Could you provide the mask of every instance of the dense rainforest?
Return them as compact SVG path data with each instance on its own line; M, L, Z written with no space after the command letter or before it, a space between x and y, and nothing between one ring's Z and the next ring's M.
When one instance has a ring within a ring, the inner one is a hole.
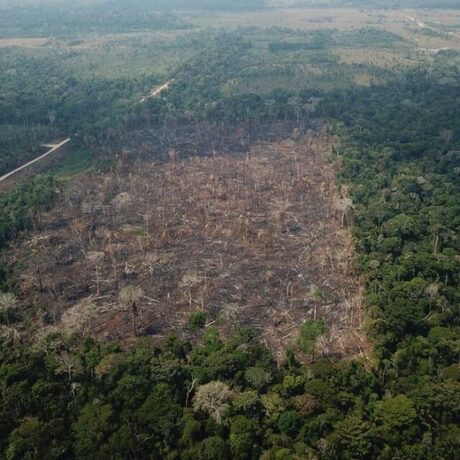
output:
M337 57L324 48L346 38L355 43L405 44L390 33L363 28L350 34L340 32L299 34L294 42L281 39L287 31L272 29L264 39L266 55L283 59L285 53L308 53L309 62L320 62L325 71L318 80L339 79L345 83L333 89L317 85L297 92L290 88L258 93L221 90L227 81L257 76L257 70L247 66L259 32L249 28L234 34L219 33L212 41L205 32L195 40L207 48L174 67L175 80L165 97L149 99L144 105L138 99L160 81L158 76L139 75L135 78L91 79L69 77L61 68L77 51L63 53L59 62L0 51L0 58L8 70L0 75L5 90L0 101L2 126L0 175L19 160L10 146L21 148L53 135L74 134L71 158L58 169L0 195L0 245L4 247L23 230L40 227L40 211L52 207L55 196L65 187L64 176L91 163L93 171L113 168L120 146L139 147L135 140L149 134L155 147L145 155L166 162L165 150L191 139L198 145L203 137L216 144L232 131L244 129L249 143L283 134L287 137L322 126L336 141L333 154L339 170L337 181L347 187L354 205L353 234L356 247L354 270L365 286L366 331L374 347L372 359L335 360L315 354L315 340L327 326L320 320L307 321L300 330L300 348L312 358L306 362L289 347L284 362L278 364L253 331L237 326L226 340L200 314L192 315L188 326L195 336L191 343L172 336L159 345L144 337L127 348L118 343L71 336L55 327L32 342L20 334L22 324L32 321L30 311L19 306L15 281L8 266L0 266L0 457L7 459L241 459L287 460L304 459L457 459L460 448L460 366L459 362L460 312L460 74L441 52L430 70L420 67L398 72L370 67L370 72L386 80L363 86L353 85L351 77L361 66L340 66ZM27 82L35 72L39 77L34 91L27 89ZM291 75L295 75L296 60L292 58ZM20 95L12 94L19 81ZM88 149L98 152L88 159Z

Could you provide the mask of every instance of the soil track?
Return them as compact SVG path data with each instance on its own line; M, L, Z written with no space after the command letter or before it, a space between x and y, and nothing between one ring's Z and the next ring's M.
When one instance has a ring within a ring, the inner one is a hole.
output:
M51 148L47 152L28 162L4 175L0 177L0 184L5 182L15 176L22 171L28 168L34 164L40 161L59 150L72 139L68 138L56 144L48 144L44 146Z
M159 87L152 89L152 90L148 96L144 97L140 100L140 103L142 103L149 99L158 95L167 90L174 81L175 80L170 80L170 81L166 83Z

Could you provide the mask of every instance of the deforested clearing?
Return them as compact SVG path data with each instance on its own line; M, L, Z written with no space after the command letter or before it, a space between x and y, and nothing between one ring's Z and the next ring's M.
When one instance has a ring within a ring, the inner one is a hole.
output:
M204 311L207 325L218 327L224 335L240 325L247 325L259 331L262 339L281 359L287 346L296 346L299 326L307 319L325 319L329 332L321 337L318 351L333 356L365 355L368 345L361 333L361 288L352 268L353 244L346 220L350 200L335 185L336 168L331 158L332 141L325 133L306 137L253 145L248 152L237 154L218 152L211 156L180 159L176 151L170 151L171 162L161 163L135 160L128 154L121 155L114 171L96 176L80 177L62 191L58 205L37 219L36 230L25 234L9 248L24 303L30 305L33 318L31 332L55 326L68 331L119 340L128 345L137 336L167 337L173 333L192 339L195 333L188 326L191 313Z

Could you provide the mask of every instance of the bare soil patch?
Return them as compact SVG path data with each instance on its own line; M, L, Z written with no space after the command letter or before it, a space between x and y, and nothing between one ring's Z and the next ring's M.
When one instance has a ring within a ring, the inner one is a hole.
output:
M334 185L335 167L330 160L331 142L325 135L254 145L247 153L190 158L179 162L174 151L170 152L171 161L165 164L132 160L128 154L121 156L116 173L92 177L82 177L63 193L59 205L52 211L41 216L37 231L18 240L10 250L23 298L37 312L36 329L53 323L70 331L130 342L137 335L148 335L160 338L175 333L194 338L186 326L192 312L205 311L209 322L226 334L239 325L248 325L260 331L263 340L280 358L289 343L295 343L298 327L307 318L325 318L332 332L321 340L321 351L329 354L347 356L364 353L367 345L360 334L361 314L360 287L351 267L353 245L348 229L343 227L343 209L349 202ZM140 286L144 294L132 311L118 304L118 291L127 286Z

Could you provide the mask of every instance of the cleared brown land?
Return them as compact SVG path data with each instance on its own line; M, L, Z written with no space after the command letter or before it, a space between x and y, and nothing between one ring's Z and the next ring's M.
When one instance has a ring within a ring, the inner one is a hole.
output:
M359 334L361 318L359 285L350 268L353 246L347 229L342 227L343 199L334 185L335 169L329 158L331 142L324 136L254 146L248 154L234 155L217 154L213 157L197 157L179 161L171 151L172 162L159 165L131 160L129 155L121 156L116 174L82 178L63 194L60 204L50 213L41 216L38 231L17 242L11 250L24 299L49 321L68 330L131 341L135 334L162 337L174 333L190 335L185 326L193 311L206 311L208 321L225 333L241 323L258 329L267 345L281 355L288 343L295 343L298 326L307 318L324 318L331 327L331 334L322 340L322 352L350 355L365 352L366 344ZM127 285L141 286L145 296L137 303L137 330L132 327L132 312L118 306L118 290Z

